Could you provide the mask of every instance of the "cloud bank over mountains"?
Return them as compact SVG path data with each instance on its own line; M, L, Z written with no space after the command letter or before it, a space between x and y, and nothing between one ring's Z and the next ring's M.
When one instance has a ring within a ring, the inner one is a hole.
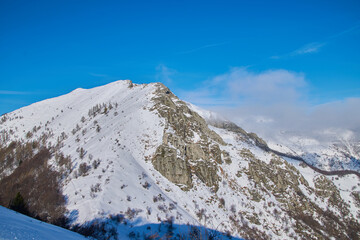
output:
M359 139L360 125L360 98L349 98L341 100L314 105L309 100L309 85L304 74L290 71L282 69L259 72L255 72L243 67L238 68L232 68L229 72L216 76L209 80L204 82L201 88L190 91L184 91L179 93L180 97L194 104L219 112L248 131L256 132L266 138L271 138L271 136L280 132L300 132L320 139L325 136L334 135L345 130L349 130L358 134L356 138Z

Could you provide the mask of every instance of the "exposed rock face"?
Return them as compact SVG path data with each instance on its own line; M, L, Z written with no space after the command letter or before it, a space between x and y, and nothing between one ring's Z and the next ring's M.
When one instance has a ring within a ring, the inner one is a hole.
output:
M244 171L255 184L256 188L248 191L249 197L257 202L264 201L266 197L265 193L269 191L281 204L281 209L289 215L296 222L292 227L303 239L326 239L332 237L336 239L357 239L357 232L360 231L360 225L349 211L349 205L345 203L335 185L323 175L316 176L314 180L315 188L310 187L309 184L297 169L284 160L273 154L273 158L268 165L257 158L247 149L243 149L241 153L243 157L249 161L249 167ZM319 207L319 201L315 201L306 196L303 192L313 193L320 198L320 202L325 202L329 208L325 211Z
M299 171L285 160L273 153L271 160L267 163L259 159L248 149L244 148L239 151L240 158L248 162L247 167L241 169L235 174L239 179L246 176L251 186L245 187L234 179L230 179L228 173L223 172L224 163L231 164L233 155L223 150L226 145L219 135L209 129L206 122L196 113L190 110L185 103L181 101L164 86L159 84L154 107L160 116L165 119L165 127L162 145L157 148L156 153L152 160L155 169L172 182L187 190L194 186L193 180L195 176L216 192L219 188L219 181L229 179L228 184L235 191L241 192L249 199L255 203L264 205L265 214L273 215L289 225L297 235L304 239L326 239L330 238L343 239L356 239L360 226L349 210L349 206L341 197L339 191L332 182L322 175L314 179L314 187L311 186ZM263 232L247 226L247 221L254 225L260 225L266 230L273 229L272 223L265 221L254 211L253 206L249 206L249 211L240 211L238 215L230 215L229 220L239 233L246 238L263 239L272 239ZM231 122L209 122L210 125L236 133L238 140L251 145L255 145L270 154L271 150L263 140L253 133L248 133ZM325 210L319 206L320 202L325 202L330 208ZM275 198L279 205L275 207L268 197ZM272 230L276 235L280 236L280 230ZM219 207L224 208L225 204L220 202ZM310 198L309 194L317 199ZM358 197L354 193L353 198Z
M176 149L168 147L164 145L160 145L162 146L158 147L155 155L153 159L153 163L154 167L168 179L172 182L177 184L184 185L190 187L192 186L191 170L188 162L182 159L177 157L177 153Z
M339 190L338 190L334 184L334 183L329 180L324 176L321 175L314 179L315 187L315 194L319 197L330 206L334 207L335 208L339 211L342 216L346 216L350 213L349 208L350 206L341 198Z
M172 182L177 184L187 186L183 189L188 189L192 187L192 176L195 175L208 186L217 191L219 178L217 173L218 169L217 165L222 163L222 153L218 144L224 145L225 144L221 137L213 131L209 129L207 124L204 119L199 116L196 112L191 111L187 105L181 101L166 87L159 83L156 95L153 99L155 105L153 110L157 110L158 114L165 119L165 127L162 145L158 147L155 155L152 160L155 169Z

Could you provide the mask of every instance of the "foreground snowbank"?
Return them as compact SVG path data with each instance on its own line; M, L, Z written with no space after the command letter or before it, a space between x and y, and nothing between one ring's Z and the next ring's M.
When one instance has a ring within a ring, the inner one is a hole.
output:
M77 233L37 220L21 214L0 206L0 239L3 240L17 239L40 240L61 240L65 239L70 240L83 240L87 238Z

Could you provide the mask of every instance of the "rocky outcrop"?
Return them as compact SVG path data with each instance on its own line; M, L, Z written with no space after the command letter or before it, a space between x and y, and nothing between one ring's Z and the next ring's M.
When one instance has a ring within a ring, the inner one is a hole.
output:
M207 185L217 191L219 179L218 173L218 164L223 164L222 154L219 145L226 145L221 137L216 133L208 128L206 121L188 107L185 103L181 101L164 85L159 83L156 95L153 99L155 104L152 110L157 112L161 117L165 119L165 125L162 145L158 147L152 161L155 168L164 176L173 183L187 186L182 189L188 189L192 187L192 179L194 175Z
M315 177L314 182L315 188L310 187L309 184L297 169L284 160L275 155L273 157L269 164L258 159L247 149L243 149L240 154L245 159L249 161L249 167L244 172L255 184L255 188L248 191L249 198L256 202L265 201L268 192L272 194L281 205L281 210L287 213L291 218L295 220L295 224L291 226L299 236L305 239L325 239L329 238L342 239L358 239L360 228L359 224L350 212L349 206L341 197L339 191L333 183L323 175ZM328 209L323 209L319 206L317 201L310 199L304 191L315 194L321 201L326 203ZM280 214L274 212L271 214Z
M239 153L240 157L248 163L247 167L237 170L236 177L241 178L245 175L250 182L250 186L241 186L234 180L229 180L229 185L235 190L244 193L251 202L264 205L264 214L273 215L285 223L285 228L291 228L296 235L304 239L326 239L330 238L343 239L357 239L360 226L349 210L349 205L344 202L336 186L324 176L314 179L315 188L311 187L305 178L296 168L281 157L282 155L269 148L264 140L253 133L248 133L231 122L215 122L207 123L196 113L190 110L185 103L181 101L164 86L160 84L154 100L155 104L154 109L165 121L163 143L157 149L152 161L155 169L172 182L179 185L184 191L192 188L195 184L193 180L195 176L216 192L219 187L220 178L225 182L228 175L223 173L221 164L232 164L231 154L223 150L225 144L219 135L208 128L207 124L237 133L238 140L250 145L254 145L272 155L271 160L267 163L257 158L249 149L243 148ZM258 215L253 212L253 207L249 205L249 211L242 211L240 216L232 215L228 218L234 226L238 226L237 231L248 238L263 239L269 239L266 235L247 227L246 221L256 225L260 224L266 229L272 229L271 223L263 223ZM319 200L329 205L328 209L320 208ZM276 208L273 202L269 200L269 196L274 197L278 204ZM224 204L218 206L225 208ZM273 232L277 234L276 228Z
M165 145L161 145L161 146L157 148L155 155L152 161L154 166L162 175L175 184L184 185L187 187L191 187L192 185L191 170L188 162L182 159L177 157L176 149L170 148Z

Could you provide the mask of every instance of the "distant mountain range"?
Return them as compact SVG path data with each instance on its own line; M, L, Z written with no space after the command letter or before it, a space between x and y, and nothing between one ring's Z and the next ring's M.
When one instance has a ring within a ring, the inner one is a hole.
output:
M283 131L272 137L272 139L268 141L268 145L272 148L282 152L300 156L308 163L320 169L328 171L349 170L360 172L360 136L356 131L335 129L328 129L322 132L309 134L305 132L301 133L300 131L297 132Z

